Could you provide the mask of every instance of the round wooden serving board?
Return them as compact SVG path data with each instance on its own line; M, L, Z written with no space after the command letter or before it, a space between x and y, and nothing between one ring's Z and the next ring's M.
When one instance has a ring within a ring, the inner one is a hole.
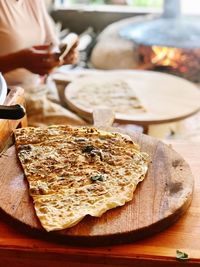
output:
M39 234L61 238L68 242L85 245L100 245L132 242L136 240L153 234L162 230L176 221L187 209L191 201L193 190L193 177L188 165L180 155L164 143L153 138L142 134L132 133L128 135L141 145L141 150L147 152L151 157L148 173L144 181L139 184L134 194L133 200L123 206L108 211L99 218L96 218L88 216L75 226L69 229L53 232L46 232L42 228L35 214L33 205L28 193L28 186L16 154L15 146L10 147L5 154L0 159L0 208L7 214L18 221L28 226L32 229L39 230Z
M159 124L173 122L184 119L196 113L200 110L200 93L197 87L192 83L182 78L172 75L153 71L129 70L116 70L112 71L94 71L82 73L78 76L78 75L66 86L65 93L65 101L67 106L76 113L87 120L91 122L93 109L87 99L87 95L91 92L87 87L91 85L97 86L105 86L106 83L114 83L119 80L126 82L128 82L137 97L146 111L142 112L137 110L133 111L127 110L127 113L122 113L116 112L115 117L115 122L122 123L133 123L139 125L146 126L154 124ZM85 97L83 97L85 105L78 103L76 99L79 91L84 91ZM105 103L101 103L102 107ZM109 108L113 108L110 105Z

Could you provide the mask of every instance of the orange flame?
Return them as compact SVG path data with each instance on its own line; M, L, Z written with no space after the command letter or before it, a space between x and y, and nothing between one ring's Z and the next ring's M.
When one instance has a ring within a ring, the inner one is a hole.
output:
M162 47L156 46L152 46L153 55L152 56L151 62L155 65L169 66L175 68L177 68L180 64L181 61L182 63L185 59L185 57L182 53L182 50L178 48Z

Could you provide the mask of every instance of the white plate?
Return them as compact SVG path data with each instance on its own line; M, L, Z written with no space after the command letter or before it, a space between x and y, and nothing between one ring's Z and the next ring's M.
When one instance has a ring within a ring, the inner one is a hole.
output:
M6 100L7 90L7 85L4 78L3 77L1 73L0 74L0 105L4 104L5 98Z

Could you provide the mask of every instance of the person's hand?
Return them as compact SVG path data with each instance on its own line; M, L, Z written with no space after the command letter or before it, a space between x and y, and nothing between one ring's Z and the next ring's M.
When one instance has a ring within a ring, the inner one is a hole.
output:
M54 68L60 65L60 63L58 59L54 54L50 52L50 45L43 45L41 46L36 46L26 49L19 51L17 54L18 65L23 68L27 69L33 73L41 75L45 75L51 73Z
M78 47L78 42L74 44L68 53L64 58L62 62L60 62L60 65L67 64L76 64L78 60L78 52L77 45Z

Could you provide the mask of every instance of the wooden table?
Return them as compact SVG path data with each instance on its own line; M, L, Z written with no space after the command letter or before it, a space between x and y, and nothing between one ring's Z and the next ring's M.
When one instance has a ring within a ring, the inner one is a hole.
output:
M161 266L165 267L176 266L195 266L200 265L200 244L199 240L200 234L200 166L199 162L200 148L200 143L195 142L191 143L185 143L177 142L172 144L173 148L181 154L190 165L195 178L195 189L192 203L186 214L175 224L166 230L150 238L130 244L114 246L93 248L89 247L77 247L59 243L54 240L44 240L31 233L30 229L20 227L3 214L0 217L0 266L5 267L17 267L26 266L33 267L68 266L72 267L101 266L130 266L134 267L149 266ZM188 253L190 259L184 263L176 260L176 249Z

